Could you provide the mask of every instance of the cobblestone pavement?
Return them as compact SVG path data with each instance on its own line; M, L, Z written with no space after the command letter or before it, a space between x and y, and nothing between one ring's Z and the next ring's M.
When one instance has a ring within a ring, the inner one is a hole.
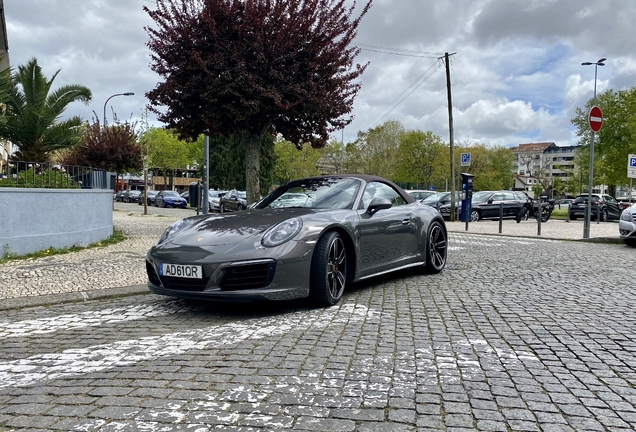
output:
M87 300L80 302L0 310L0 431L19 430L143 431L210 430L249 431L272 430L339 431L632 431L636 429L636 288L633 283L634 250L620 244L573 242L452 232L447 269L437 276L424 276L414 271L401 272L350 287L339 305L321 310L302 303L209 304L145 295ZM108 250L113 277L136 278L134 265L170 218L128 217L134 224L123 230L140 239ZM95 284L102 282L101 255L85 250L75 260L95 274ZM41 272L58 272L62 257L50 257ZM0 267L1 274L15 274L13 265Z

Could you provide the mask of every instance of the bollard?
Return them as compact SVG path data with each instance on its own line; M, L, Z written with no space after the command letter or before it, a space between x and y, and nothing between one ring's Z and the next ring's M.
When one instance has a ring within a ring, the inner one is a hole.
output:
M503 215L503 202L500 202L499 213L499 232L501 235L502 231Z

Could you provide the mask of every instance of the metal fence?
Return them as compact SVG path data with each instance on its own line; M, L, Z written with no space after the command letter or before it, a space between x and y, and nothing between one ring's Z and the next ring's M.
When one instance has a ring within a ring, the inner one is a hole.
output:
M46 163L24 162L20 161L18 162L9 162L0 174L0 187L45 188L49 188L66 189L70 188L81 189L108 189L107 174L106 170L82 166L56 164L54 163Z

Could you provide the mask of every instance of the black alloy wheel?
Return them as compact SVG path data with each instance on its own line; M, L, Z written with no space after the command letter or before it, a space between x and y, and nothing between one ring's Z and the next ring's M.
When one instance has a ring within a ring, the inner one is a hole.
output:
M345 245L340 235L335 231L331 231L324 235L317 243L312 264L311 273L311 280L310 297L313 302L325 306L329 306L334 305L339 302L343 295L347 279L346 257L347 258Z
M601 221L603 222L607 222L608 220L608 213L607 209L602 209L601 214Z
M445 266L447 257L448 244L446 231L438 221L432 222L427 236L425 272L429 274L436 274L441 272Z

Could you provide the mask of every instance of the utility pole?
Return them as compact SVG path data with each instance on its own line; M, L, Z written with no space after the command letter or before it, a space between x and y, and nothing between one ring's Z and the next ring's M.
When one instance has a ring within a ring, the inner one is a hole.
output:
M450 212L450 220L455 222L455 193L456 189L455 178L454 145L453 117L452 112L451 82L450 77L450 71L449 56L456 54L457 53L451 53L445 52L444 59L446 71L447 92L449 121L450 159L451 183L451 194L450 201L451 205Z

